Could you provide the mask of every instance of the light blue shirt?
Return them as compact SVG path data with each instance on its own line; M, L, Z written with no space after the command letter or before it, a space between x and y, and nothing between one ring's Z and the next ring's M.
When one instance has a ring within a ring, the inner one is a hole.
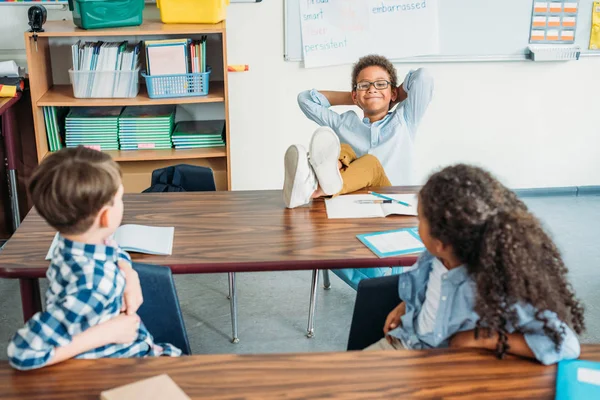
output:
M397 338L409 349L441 348L448 347L450 339L455 333L475 329L479 317L474 310L476 294L476 284L468 274L465 265L455 268L442 275L441 299L436 317L433 331L421 336L417 333L416 322L425 300L427 285L434 257L426 251L419 259L414 270L399 275L399 297L406 305L406 312L401 319L402 325L388 333ZM544 332L544 323L535 318L536 310L530 304L515 304L519 322L515 328L510 324L506 327L509 334L518 331L524 334L525 340L537 359L544 365L553 364L563 359L576 359L580 353L580 344L574 332L564 322L560 321L555 313L547 310L543 312L543 317L547 318L549 325L553 327L564 327L565 336L561 348L557 350L555 344Z
M298 102L301 109L307 117L321 126L328 126L338 134L341 142L349 144L353 148L358 158L368 153L376 156L381 163L392 185L417 185L414 163L414 142L418 126L432 98L433 92L433 80L426 69L421 68L415 71L410 71L404 80L403 87L408 96L382 119L371 124L368 118L361 119L354 111L348 111L340 114L330 109L331 105L325 96L316 90L305 91L298 94Z

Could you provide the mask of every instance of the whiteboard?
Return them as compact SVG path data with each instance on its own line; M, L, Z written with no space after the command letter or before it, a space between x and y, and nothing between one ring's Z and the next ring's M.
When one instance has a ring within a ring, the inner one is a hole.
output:
M415 57L406 59L392 60L396 62L440 62L463 61L518 61L527 59L526 51L529 41L533 0L438 0L439 12L440 54L436 55ZM302 61L302 45L299 0L284 0L284 60L289 61ZM581 47L582 55L600 55L600 51L586 51L589 45L593 0L579 0L579 8L575 38L575 44Z

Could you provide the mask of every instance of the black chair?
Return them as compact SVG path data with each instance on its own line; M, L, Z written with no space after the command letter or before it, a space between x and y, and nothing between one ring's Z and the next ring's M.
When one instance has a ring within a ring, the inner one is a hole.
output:
M187 191L191 192L200 191L215 191L216 189L212 168L185 164L178 164L178 165L157 169L152 172L151 183L151 187L143 192L178 192Z
M157 343L170 343L182 350L183 354L192 355L175 286L170 268L161 266L133 263L133 268L138 272L144 301L137 313Z
M347 350L361 350L383 338L383 326L388 315L400 302L398 291L399 275L394 275L378 278L366 279L359 282L354 310L351 324L348 343Z

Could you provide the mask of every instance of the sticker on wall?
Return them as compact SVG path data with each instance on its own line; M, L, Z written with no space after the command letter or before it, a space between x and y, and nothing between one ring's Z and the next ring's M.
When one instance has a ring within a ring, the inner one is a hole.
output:
M562 44L571 44L575 42L575 35L577 19L578 2L571 0L554 0L547 2L540 2L536 1L533 3L532 18L529 42L537 44L549 43Z
M534 12L539 13L544 13L548 12L548 3L546 2L535 2L534 5Z
M530 38L531 36L530 42L541 42L545 40L545 31L543 30L533 30L532 29Z
M547 17L543 16L537 16L533 17L532 27L537 28L545 28L546 26Z
M555 13L553 14L560 13L562 10L562 3L560 2L551 2L550 5L550 13Z

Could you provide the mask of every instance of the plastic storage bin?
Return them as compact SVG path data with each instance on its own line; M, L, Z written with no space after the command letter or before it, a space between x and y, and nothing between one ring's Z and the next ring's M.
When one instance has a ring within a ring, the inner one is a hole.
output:
M209 78L211 71L210 66L207 72L201 73L173 74L165 75L149 76L142 72L142 75L145 79L149 98L164 98L179 97L202 96L207 95L209 90Z
M156 0L156 4L160 11L160 18L163 23L201 23L210 24L217 23L226 19L226 8L229 4L229 0Z
M139 68L131 71L97 71L75 70L69 69L69 75L73 88L74 98L129 98L136 97L139 91Z
M72 11L74 24L79 28L88 29L106 28L141 25L143 20L142 15L144 7L144 0L69 0L69 9Z

